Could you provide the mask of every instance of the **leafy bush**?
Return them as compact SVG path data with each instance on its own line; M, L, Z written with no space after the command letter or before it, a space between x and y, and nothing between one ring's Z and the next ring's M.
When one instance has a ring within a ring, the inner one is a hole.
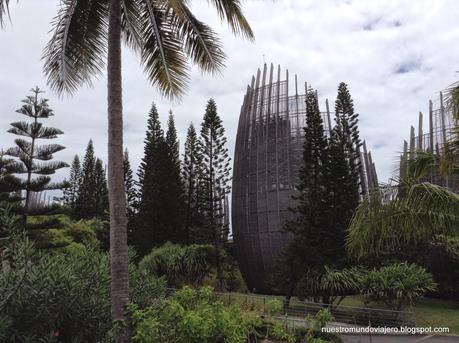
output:
M214 248L210 245L194 245L184 246L168 243L155 249L149 254L143 258L139 265L142 270L160 277L164 276L169 287L179 288L185 285L191 285L196 286L201 285L204 278L211 272L213 265L213 256Z
M130 306L130 316L133 328L133 342L146 343L166 342L183 343L245 343L253 329L256 318L243 313L239 308L234 306L226 307L213 293L212 289L207 287L197 290L185 287L170 298L155 306L142 310L135 305Z
M337 305L343 300L345 296L359 293L362 285L362 279L365 271L362 268L356 267L340 269L334 269L326 266L320 270L309 270L303 277L297 285L296 292L300 297L312 297L317 299L320 298L320 302L325 303L333 303Z
M6 337L1 341L10 342L32 342L47 341L51 338L58 341L69 342L99 342L104 339L112 326L110 310L110 270L109 257L107 253L88 248L70 253L25 253L19 250L11 254L7 262L4 257L1 263L8 262L9 268L3 268L0 274L0 308L2 315L0 319L0 336ZM131 290L131 298L142 306L148 305L164 292L164 282L142 274L131 262L130 266ZM19 245L26 245L19 240Z
M436 290L436 284L433 279L431 274L421 267L414 264L400 263L397 263L369 271L363 279L363 293L369 301L374 301L381 302L391 309L400 311L405 305L412 305L415 300L423 296L426 292L430 292Z
M265 307L266 312L271 316L273 316L281 314L283 309L283 302L277 299L272 299L268 301L267 300Z

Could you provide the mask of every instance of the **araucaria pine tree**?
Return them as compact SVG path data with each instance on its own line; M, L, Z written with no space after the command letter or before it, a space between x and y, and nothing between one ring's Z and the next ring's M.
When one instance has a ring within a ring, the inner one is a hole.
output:
M108 189L107 185L106 172L103 163L101 159L97 158L94 169L94 191L95 195L94 200L94 210L98 218L108 218L108 211L109 207L108 196Z
M217 107L214 100L210 99L207 104L200 135L200 152L202 157L199 170L200 205L202 213L204 217L204 222L199 231L195 233L195 237L205 243L209 243L214 245L216 253L216 257L217 277L221 287L224 287L222 265L220 251L224 248L224 244L228 237L228 226L225 219L224 207L225 197L230 191L229 183L230 179L230 159L226 145L227 138L224 135L225 131L223 126L222 121L217 112Z
M132 217L136 213L137 207L138 197L138 193L136 188L136 184L133 176L133 172L130 164L129 155L128 149L126 147L124 154L124 159L123 164L124 170L125 190L127 203L126 201L126 209L128 217Z
M309 269L317 269L334 262L335 255L334 234L330 227L329 212L329 189L327 177L329 173L328 144L324 131L323 122L319 109L317 96L314 90L309 89L307 93L305 139L303 150L303 163L299 175L298 194L295 198L298 205L292 209L294 218L286 223L285 230L293 234L293 239L287 249L285 259L285 267L286 280L289 284L288 295L292 292L296 284Z
M202 158L196 131L192 123L191 123L188 129L187 134L183 159L182 177L184 181L185 195L185 206L184 225L188 238L188 242L193 242L191 233L203 225L204 222L200 210L198 193L199 189L199 169Z
M82 180L82 173L80 160L78 156L79 155L75 155L70 168L70 175L67 186L64 190L64 203L69 206L73 208L74 207L79 196L80 185Z
M133 172L130 163L128 150L126 147L124 154L123 166L124 170L124 179L126 198L126 210L128 221L128 242L133 245L134 241L133 232L135 225L135 220L138 208L138 192L136 187L136 183L133 176Z
M358 205L360 198L359 189L362 190L361 184L362 168L360 156L360 148L361 144L359 136L358 125L358 115L354 111L353 102L347 87L346 83L341 83L338 88L338 93L335 105L335 124L330 139L329 158L330 164L329 177L328 175L331 199L330 203L333 210L331 214L332 222L335 227L335 232L341 237L342 245L338 247L344 256L344 242L347 229L354 212Z
M13 174L14 169L16 163L14 159L6 156L4 150L0 150L0 206L3 207L17 205L22 199L18 190L21 186L21 179L14 175Z
M363 167L361 161L361 143L358 126L358 115L354 110L353 100L352 100L347 84L343 82L338 85L338 92L335 104L336 126L341 133L338 137L339 143L343 146L345 157L349 164L349 178L347 184L347 188L349 207L352 211L357 207L360 197L359 191L362 194L366 186L360 182L364 180L363 173Z
M79 219L86 218L98 218L102 219L106 218L108 207L108 199L107 182L105 174L105 170L102 161L96 158L92 140L90 140L87 146L81 170L81 182L75 204L73 213L75 217Z
M167 135L165 139L159 120L159 115L154 104L149 114L145 143L144 156L140 165L139 174L140 196L139 211L136 222L136 229L134 233L136 246L140 255L146 254L155 246L163 244L168 241L175 243L182 243L185 238L183 227L183 189L180 174L180 163L178 159L178 145L174 122L172 117L169 118Z
M23 105L17 112L29 118L31 122L21 121L11 123L11 127L8 132L22 137L15 140L16 146L7 150L6 155L16 158L15 163L10 166L10 173L15 174L20 174L25 176L17 186L16 191L22 191L25 193L24 198L24 205L22 210L23 222L25 228L27 224L28 215L46 214L55 209L42 204L37 208L33 208L32 199L34 193L50 190L63 189L64 183L51 183L51 176L57 170L68 166L65 162L59 161L51 161L54 154L64 149L63 145L55 144L39 144L39 140L48 140L56 138L64 132L56 128L44 126L41 120L47 119L55 114L49 106L47 99L39 98L39 94L43 92L37 87L31 90L32 94L22 101ZM47 226L44 222L40 224L44 227Z
M163 185L165 188L163 196L163 203L166 217L168 221L167 225L170 227L170 236L168 240L174 243L187 243L188 237L184 226L184 222L183 218L184 214L184 189L181 174L181 164L179 154L179 144L172 111L170 111L168 119L168 128L166 134L167 158L165 158Z

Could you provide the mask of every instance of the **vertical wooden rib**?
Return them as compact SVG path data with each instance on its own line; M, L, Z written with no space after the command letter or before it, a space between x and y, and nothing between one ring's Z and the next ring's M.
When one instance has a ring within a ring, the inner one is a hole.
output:
M431 100L429 100L429 149L431 153L434 153L434 144L433 117L433 104Z
M419 112L418 132L418 147L417 147L419 151L423 151L423 116L422 112Z
M326 109L328 125L328 128L330 136L331 138L332 132L332 128L330 112L328 99L327 98L325 102L326 106Z

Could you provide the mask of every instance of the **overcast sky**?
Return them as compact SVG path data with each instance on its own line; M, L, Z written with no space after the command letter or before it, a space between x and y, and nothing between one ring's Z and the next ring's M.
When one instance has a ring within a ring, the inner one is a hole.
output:
M188 94L180 103L172 103L160 96L145 79L137 58L125 49L123 57L125 144L129 149L133 165L137 167L143 152L143 142L148 111L153 101L157 104L164 125L170 108L174 113L182 146L187 127L191 121L198 127L203 115L206 102L211 96L216 100L227 134L231 155L233 151L240 108L247 83L264 61L288 68L291 75L298 74L298 81L311 83L318 90L322 109L327 96L333 103L339 81L348 83L357 110L360 115L360 130L373 154L380 180L385 181L392 175L403 140L409 135L410 124L417 123L418 111L427 112L429 99L437 101L439 91L459 79L459 23L459 4L457 0L445 1L305 1L244 1L244 11L256 35L256 43L251 43L232 36L225 25L220 25L213 10L206 1L195 0L193 6L196 16L209 24L220 34L227 55L226 68L222 74L216 77L201 74L197 69L193 71ZM97 155L106 161L107 124L106 117L106 80L104 75L97 81L92 89L83 89L71 98L60 99L48 89L42 74L41 52L49 38L50 22L57 12L59 0L20 0L11 2L12 24L0 33L0 149L12 146L14 135L5 133L11 122L23 119L15 111L31 87L38 85L44 89L56 114L47 124L61 129L66 133L58 139L67 149L57 154L57 158L69 162L75 154L82 155L89 139L93 138Z

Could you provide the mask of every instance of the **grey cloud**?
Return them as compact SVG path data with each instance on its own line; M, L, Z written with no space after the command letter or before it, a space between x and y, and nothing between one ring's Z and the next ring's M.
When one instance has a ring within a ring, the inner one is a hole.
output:
M302 83L306 81L318 89L321 107L328 97L332 108L338 84L342 81L348 83L361 119L360 124L361 134L372 151L381 180L387 180L392 174L404 138L408 137L410 125L416 123L418 110L426 112L429 98L436 99L438 91L455 81L459 53L457 20L459 11L456 1L331 1L244 1L243 6L256 35L255 44L233 37L226 26L220 24L215 14L206 1L193 1L193 9L198 17L212 26L221 36L228 59L221 75L204 75L193 66L188 95L180 102L171 102L163 98L145 79L137 57L125 48L123 56L123 65L125 128L125 144L129 149L133 164L137 166L142 156L147 114L154 100L160 112L160 117L164 126L170 108L174 111L181 144L185 139L186 130L191 120L198 129L209 97L215 98L227 131L230 153L233 149L240 107L247 85L264 61L287 68ZM11 146L14 136L5 133L9 123L17 119L16 109L29 89L37 83L48 91L41 69L41 51L49 36L50 22L57 9L57 0L21 0L18 5L12 1L12 15L13 25L0 32L1 59L0 70L0 147ZM57 115L48 123L66 131L59 141L68 148L56 156L68 162L74 154L82 154L89 138L93 138L97 155L106 159L106 91L105 76L101 76L91 89L83 89L71 98L58 99L52 92L46 93ZM410 61L423 61L418 68L411 68ZM372 31L364 31L365 25L371 25ZM400 71L411 70L407 73L396 73L399 67Z

